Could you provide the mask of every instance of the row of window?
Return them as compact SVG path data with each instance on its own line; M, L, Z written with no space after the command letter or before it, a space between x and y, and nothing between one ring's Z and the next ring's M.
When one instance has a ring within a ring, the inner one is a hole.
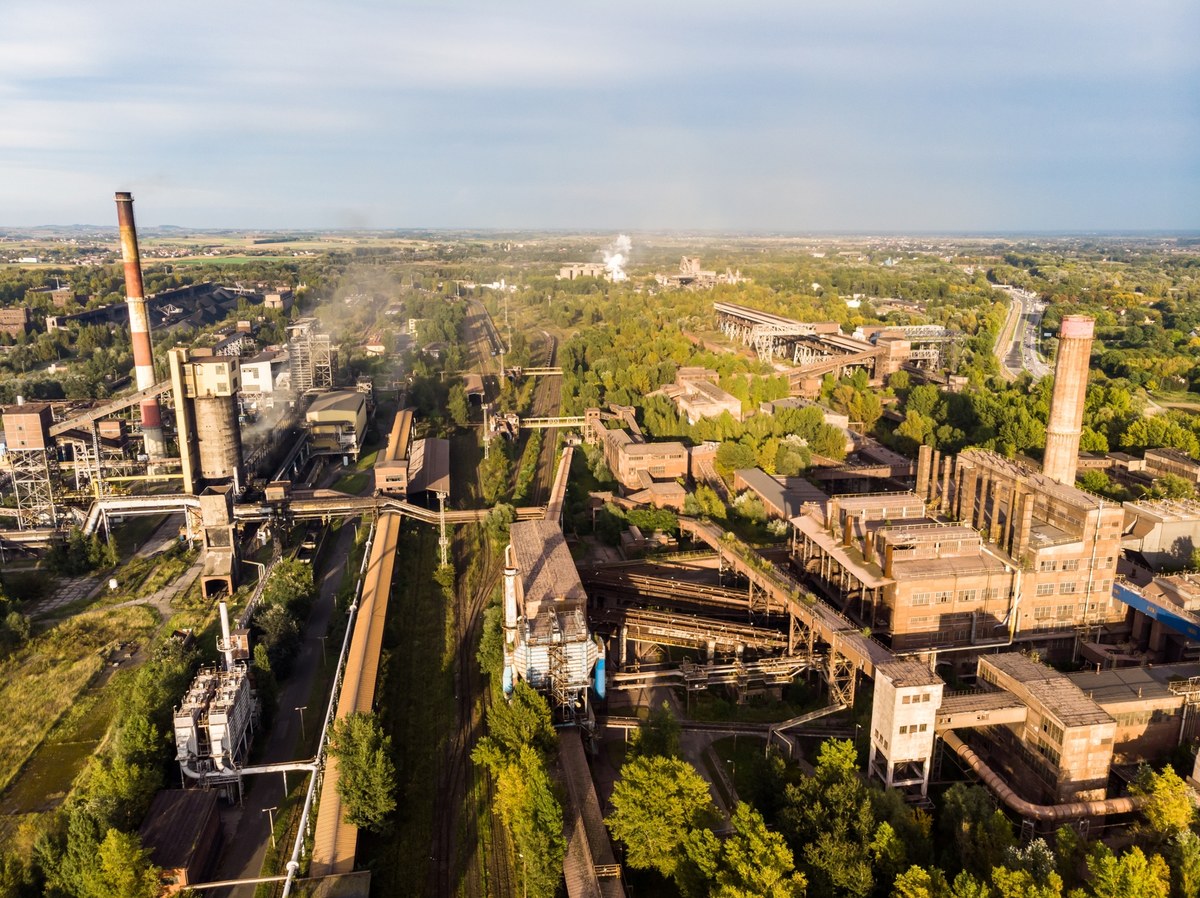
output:
M902 725L898 728L898 732L900 735L904 735L912 733L926 732L929 726L925 723L920 724Z
M1067 559L1048 559L1040 561L1038 567L1038 572L1075 571L1088 568L1087 559L1082 560L1077 558ZM1113 568L1115 561L1115 557L1110 556L1096 559L1095 568L1100 569Z
M931 693L926 692L910 695L906 695L902 697L902 704L923 703L927 703L931 701Z
M948 604L956 600L956 593L951 590L931 592L916 592L912 594L910 604L914 606L925 606L931 604ZM1000 597L1000 590L997 586L981 589L965 589L957 591L957 601L971 603L976 602L981 599L986 602L995 600Z
M1036 596L1045 596L1057 594L1069 595L1080 591L1081 584L1076 581L1065 581L1058 583L1048 582L1038 583L1036 590ZM1093 588L1093 592L1106 593L1111 589L1111 581L1107 580L1095 581Z

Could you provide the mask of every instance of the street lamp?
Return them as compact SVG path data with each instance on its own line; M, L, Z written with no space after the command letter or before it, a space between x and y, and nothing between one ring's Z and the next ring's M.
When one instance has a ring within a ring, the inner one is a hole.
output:
M266 808L262 811L268 813L270 827L272 846L274 850L277 847L274 829L273 813L278 810L278 806Z
M327 666L326 645L327 635L322 635L318 637L320 641L322 646L322 650L323 668Z
M519 856L522 860L523 872L522 877L524 898L528 898L527 877L527 866L524 854L519 852Z
M305 725L304 712L307 708L307 706L299 706L294 709L299 713L302 732L302 741L306 741Z

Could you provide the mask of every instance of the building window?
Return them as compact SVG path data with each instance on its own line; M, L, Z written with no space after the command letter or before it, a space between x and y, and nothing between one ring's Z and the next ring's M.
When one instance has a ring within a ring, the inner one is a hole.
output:
M930 592L920 592L918 593L913 593L911 599L911 604L914 606L925 606L930 604Z
M935 602L939 604L943 604L950 603L953 599L953 591L938 591L934 593Z
M1042 606L1034 609L1034 619L1040 621L1052 618L1054 613L1054 608L1051 606Z
M931 701L931 693L923 693L921 696L921 702L927 702Z
M1067 571L1075 571L1079 569L1079 559L1064 559L1062 566L1062 570Z
M920 723L918 727L918 732L926 732L928 724L924 723Z
M1059 584L1059 592L1062 594L1072 594L1076 592L1078 585L1076 581L1066 581Z
M1055 591L1055 583L1041 583L1037 585L1036 595L1043 596L1053 595Z
M1057 609L1057 617L1060 619L1069 619L1073 617L1075 605L1071 604L1067 604L1065 605L1059 605Z
M1057 570L1057 560L1044 560L1039 563L1038 570L1042 572L1052 572Z
M990 587L983 590L983 601L992 601L999 598L1000 590L996 587Z
M906 725L902 725L898 728L898 732L901 736L907 734L909 727Z
M1114 557L1106 557L1100 561L1100 568L1109 568L1113 567Z
M965 590L960 590L958 594L958 600L961 602L973 602L977 601L978 591L974 589L967 589Z

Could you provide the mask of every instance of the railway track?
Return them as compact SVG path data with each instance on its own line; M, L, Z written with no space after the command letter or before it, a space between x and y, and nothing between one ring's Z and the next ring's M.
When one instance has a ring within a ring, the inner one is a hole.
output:
M474 554L482 555L483 568L473 590L462 581L455 594L454 652L455 722L442 748L438 773L439 815L434 823L428 893L443 898L465 895L474 898L512 898L515 894L515 879L508 846L508 835L497 815L490 812L494 805L493 784L485 772L472 769L471 752L484 731L484 715L489 693L487 681L475 658L483 623L483 613L502 573L500 560L485 542L481 552L474 553L466 535L460 532L454 546L457 570L467 571ZM479 825L489 826L488 850L484 850ZM481 490L477 472L472 491L477 498Z

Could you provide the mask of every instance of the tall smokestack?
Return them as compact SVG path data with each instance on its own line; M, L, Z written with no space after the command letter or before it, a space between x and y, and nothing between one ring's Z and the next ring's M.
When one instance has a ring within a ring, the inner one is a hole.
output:
M1074 485L1089 369L1090 352L1094 333L1094 319L1086 316L1066 316L1061 321L1054 385L1047 427L1043 472L1048 477L1063 484Z
M145 299L137 238L132 205L134 201L130 192L117 192L115 196L120 232L132 346L134 358L136 383L139 390L152 387L155 383L148 311ZM152 459L165 458L166 450L160 410L157 398L150 398L141 403L140 410L145 452Z

